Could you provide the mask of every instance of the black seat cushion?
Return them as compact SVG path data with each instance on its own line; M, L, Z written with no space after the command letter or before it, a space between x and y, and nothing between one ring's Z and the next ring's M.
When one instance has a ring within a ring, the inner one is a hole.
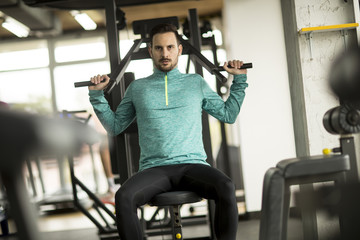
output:
M320 155L318 156L306 157L290 159L280 161L276 166L279 169L283 172L283 176L286 178L315 175L331 173L345 171L350 169L350 163L348 155L332 155L328 156Z
M150 205L155 206L163 206L180 205L188 203L192 203L197 202L202 200L202 199L199 195L194 192L188 191L170 191L172 192L167 192L161 193L153 197L153 198L149 203Z

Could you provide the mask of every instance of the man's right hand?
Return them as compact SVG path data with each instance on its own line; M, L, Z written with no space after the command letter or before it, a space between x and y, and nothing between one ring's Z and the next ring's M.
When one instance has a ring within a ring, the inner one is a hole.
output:
M90 90L101 90L105 89L109 82L110 78L105 74L106 75L98 75L90 78L90 81L96 85L90 86L87 88Z

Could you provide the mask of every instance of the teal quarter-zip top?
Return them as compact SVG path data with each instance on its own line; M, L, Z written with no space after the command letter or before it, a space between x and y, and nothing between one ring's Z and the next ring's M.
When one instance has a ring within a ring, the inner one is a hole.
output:
M202 77L197 74L183 74L176 68L166 73L154 68L154 73L150 76L133 81L126 91L124 97L115 112L111 111L108 103L104 97L103 91L89 90L90 101L98 118L110 135L118 135L128 127L136 117L139 136L139 143L141 151L139 166L141 170L157 166L176 164L194 164L208 164L206 161L207 157L203 147L202 134L202 109L221 121L228 123L235 122L241 107L245 94L245 89L248 85L246 81L246 75L235 75L230 90L230 95L225 102L217 93L213 91Z

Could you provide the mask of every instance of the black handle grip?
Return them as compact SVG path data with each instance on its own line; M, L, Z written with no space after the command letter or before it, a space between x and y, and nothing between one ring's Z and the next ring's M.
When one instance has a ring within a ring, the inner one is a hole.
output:
M75 88L82 87L90 86L94 86L96 84L94 84L90 81L84 81L80 82L75 82L74 84ZM109 73L108 76L109 77L110 77ZM104 80L100 82L106 81Z
M245 69L252 68L253 66L253 64L251 63L244 63L241 67L240 69ZM221 71L225 71L225 69L221 66L222 67L219 67L215 70ZM228 67L231 68L233 67L228 64Z
M75 88L89 86L95 85L90 81L83 81L81 82L75 82L74 84Z

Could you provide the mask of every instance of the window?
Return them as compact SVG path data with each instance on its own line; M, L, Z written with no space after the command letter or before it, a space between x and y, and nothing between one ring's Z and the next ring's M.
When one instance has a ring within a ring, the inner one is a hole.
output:
M100 59L106 57L106 46L104 37L93 37L91 38L83 38L66 40L62 40L55 43L55 61L59 63L69 62L73 61L77 61L93 59Z
M105 37L101 36L96 36L94 37L83 37L75 39L64 39L56 40L54 52L55 58L54 81L56 96L56 103L58 111L66 110L70 111L85 110L91 111L91 106L89 102L88 91L88 87L75 88L73 83L83 81L88 81L90 77L99 74L103 74L110 73L109 63L106 59L107 54L105 41Z
M0 71L9 71L14 70L34 68L47 67L49 64L49 58L47 46L47 42L44 40L38 40L36 41L30 41L14 43L6 43L0 45Z
M52 111L51 100L51 88L50 73L48 68L49 62L49 56L47 46L47 42L44 40L38 40L34 41L30 41L11 43L5 43L0 45L0 82L1 86L0 91L0 100L8 103L11 107L16 109L39 113L48 113Z
M59 111L66 110L70 111L85 110L90 110L91 106L89 102L88 91L88 87L76 88L74 86L74 82L84 81L88 81L90 77L99 74L106 73L110 73L110 69L108 61L101 61L99 62L88 63L80 64L75 64L63 66L56 67L54 70L55 81L56 97L57 106Z
M5 72L0 73L0 82L1 86L0 91L0 100L9 103L11 107L15 109L24 110L37 113L52 113L51 98L51 89L49 69L45 68L37 69L19 71Z

